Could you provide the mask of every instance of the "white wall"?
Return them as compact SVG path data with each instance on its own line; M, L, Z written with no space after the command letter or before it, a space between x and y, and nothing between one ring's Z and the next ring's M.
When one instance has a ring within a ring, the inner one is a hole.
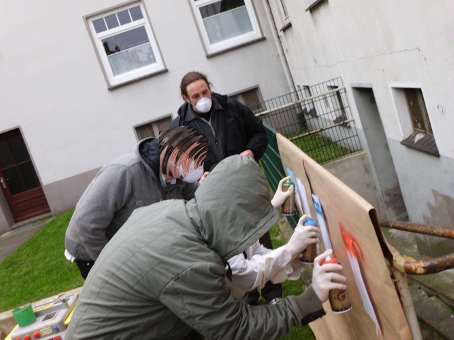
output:
M311 12L305 11L304 1L286 0L292 26L282 34L293 76L297 84L310 84L341 76L348 89L351 105L353 100L350 87L365 83L373 88L409 214L413 221L428 222L436 220L435 197L446 196L448 200L454 197L454 178L452 174L454 163L454 142L452 138L452 127L454 123L454 97L451 92L454 87L454 5L453 1L443 0L429 2L421 0L381 1L341 0L325 0ZM392 85L417 86L422 88L436 141L441 157L429 156L401 145L400 141L406 137L402 119L396 109L391 89ZM353 114L360 129L361 127L357 111L352 104ZM278 17L277 0L270 0L274 7L274 14ZM453 221L446 218L440 223L451 225Z
M264 98L278 95L289 90L267 20L260 20L265 40L207 59L192 14L189 2L185 0L173 1L144 0L145 5L168 71L169 72L109 91L84 21L83 16L125 2L111 0L45 1L5 0L0 2L0 94L0 132L20 126L43 185L58 181L96 168L116 156L132 149L136 141L133 126L176 111L181 102L179 94L179 81L186 71L199 70L208 75L216 90L222 93L228 93L259 85ZM265 17L262 1L254 1L259 17Z

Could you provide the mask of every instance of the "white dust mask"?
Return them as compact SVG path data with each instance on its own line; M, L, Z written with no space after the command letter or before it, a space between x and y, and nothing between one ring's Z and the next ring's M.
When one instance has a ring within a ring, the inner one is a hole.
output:
M197 112L202 113L208 113L210 110L212 106L212 101L210 97L203 97L197 101L196 106L195 108Z
M204 172L203 165L200 166L194 169L192 165L191 166L187 174L181 178L182 181L188 183L196 183L202 176ZM182 169L180 167L180 173L183 173Z

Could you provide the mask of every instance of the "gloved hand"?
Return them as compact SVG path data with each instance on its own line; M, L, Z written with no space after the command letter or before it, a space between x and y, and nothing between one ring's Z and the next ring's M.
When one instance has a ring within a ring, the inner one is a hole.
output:
M277 189L271 201L271 203L274 208L278 208L281 207L284 202L294 191L294 186L291 186L286 192L282 191L282 186L285 181L289 179L290 179L290 177L287 177L283 178L279 181Z
M342 272L342 266L339 264L333 264L327 263L320 266L320 262L327 257L332 255L332 250L328 249L323 253L316 257L314 261L314 267L312 275L312 287L314 291L322 303L328 299L328 294L331 289L340 289L344 290L347 288L346 284L346 277L340 273Z
M300 219L290 239L286 245L286 249L287 248L291 254L293 258L298 256L306 249L308 245L319 242L319 234L320 232L318 227L307 226L303 226L304 221L309 217L307 215L303 215Z

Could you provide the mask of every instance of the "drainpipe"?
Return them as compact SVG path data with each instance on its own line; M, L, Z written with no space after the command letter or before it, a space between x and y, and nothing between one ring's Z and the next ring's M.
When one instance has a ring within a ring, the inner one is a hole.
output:
M288 82L291 87L293 92L297 92L297 87L290 69L289 63L286 55L284 49L280 34L279 33L279 29L277 26L276 21L273 14L269 0L265 0L265 6L269 21L271 22L273 27L272 32L274 38L277 43L278 52L282 63L283 64L284 72Z

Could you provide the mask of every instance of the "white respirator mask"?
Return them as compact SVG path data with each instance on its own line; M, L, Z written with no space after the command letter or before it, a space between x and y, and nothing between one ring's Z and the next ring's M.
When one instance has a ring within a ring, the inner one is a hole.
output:
M193 165L192 163L188 172L185 176L181 178L182 181L186 183L196 183L202 176L204 172L203 165L200 166L196 168L193 167ZM180 173L184 173L184 172L181 166L180 167Z
M195 110L200 113L208 113L210 110L212 106L212 101L210 97L203 97L197 101L196 105Z

